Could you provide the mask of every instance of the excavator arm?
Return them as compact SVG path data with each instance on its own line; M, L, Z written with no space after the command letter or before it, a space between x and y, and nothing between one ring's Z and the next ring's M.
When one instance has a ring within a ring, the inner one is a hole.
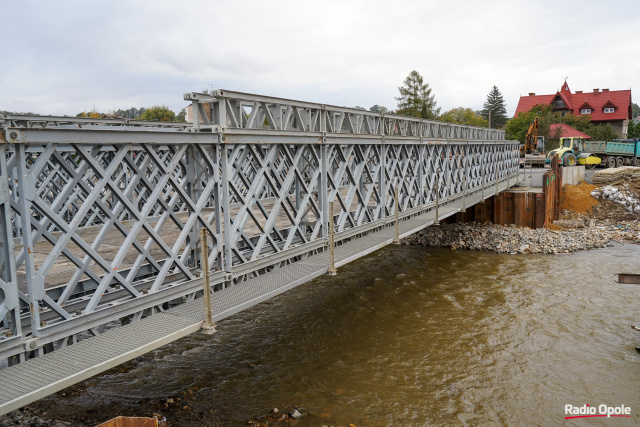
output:
M534 154L537 150L537 136L539 128L539 117L536 116L534 120L529 127L525 139L524 154Z

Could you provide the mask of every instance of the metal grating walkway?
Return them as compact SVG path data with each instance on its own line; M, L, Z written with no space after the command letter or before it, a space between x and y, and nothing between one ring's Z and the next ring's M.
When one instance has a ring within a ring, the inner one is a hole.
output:
M108 331L100 335L0 371L0 414L7 413L65 388L199 330L205 313L201 298L133 323ZM214 293L212 305L216 322L326 273L328 265L328 252L323 252ZM393 222L385 228L350 240L336 247L336 265L341 266L392 243L394 236ZM399 237L406 237L432 224L435 219L435 213L431 211L399 221ZM441 219L461 211L462 206L461 199L439 207ZM481 201L480 194L468 196L466 207ZM502 183L497 190L502 191L508 187L507 183ZM486 197L492 196L488 189Z

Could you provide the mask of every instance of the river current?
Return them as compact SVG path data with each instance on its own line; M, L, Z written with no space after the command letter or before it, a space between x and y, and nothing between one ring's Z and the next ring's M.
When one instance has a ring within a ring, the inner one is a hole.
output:
M223 407L229 423L244 422L271 409L298 406L310 414L290 424L300 426L336 425L376 426L393 425L636 425L640 423L640 354L634 348L640 345L640 334L630 329L630 324L640 324L640 286L615 284L613 274L623 272L640 273L640 245L618 245L614 247L563 255L498 255L493 253L392 245L339 269L336 277L321 277L219 323L216 335L195 334L157 350L137 362L92 380L86 391L92 397L120 403L159 399L193 390L191 406L199 411ZM630 405L632 418L565 420L565 405Z

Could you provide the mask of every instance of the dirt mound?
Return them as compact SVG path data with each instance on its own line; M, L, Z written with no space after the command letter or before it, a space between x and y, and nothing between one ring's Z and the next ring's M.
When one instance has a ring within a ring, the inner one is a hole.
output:
M576 213L587 213L599 202L590 194L598 187L596 186L582 181L577 185L565 185L563 188L560 206L561 211L572 211Z

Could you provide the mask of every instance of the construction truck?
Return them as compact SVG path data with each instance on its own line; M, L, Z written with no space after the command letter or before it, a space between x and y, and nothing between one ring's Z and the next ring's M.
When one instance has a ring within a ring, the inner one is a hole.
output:
M585 147L585 140L581 137L564 137L560 139L559 147L549 152L546 159L546 163L550 163L553 157L557 155L561 166L567 166L584 165L589 168L593 168L601 163L601 158L590 152L586 152Z
M588 141L584 144L587 150L599 156L602 160L603 164L610 168L619 167L625 165L640 166L640 139L637 138L633 139L615 139L611 141Z
M520 148L521 154L521 158L524 158L524 163L534 165L545 165L544 146L544 137L537 135L539 128L539 119L537 116L529 127L525 139L525 143Z

